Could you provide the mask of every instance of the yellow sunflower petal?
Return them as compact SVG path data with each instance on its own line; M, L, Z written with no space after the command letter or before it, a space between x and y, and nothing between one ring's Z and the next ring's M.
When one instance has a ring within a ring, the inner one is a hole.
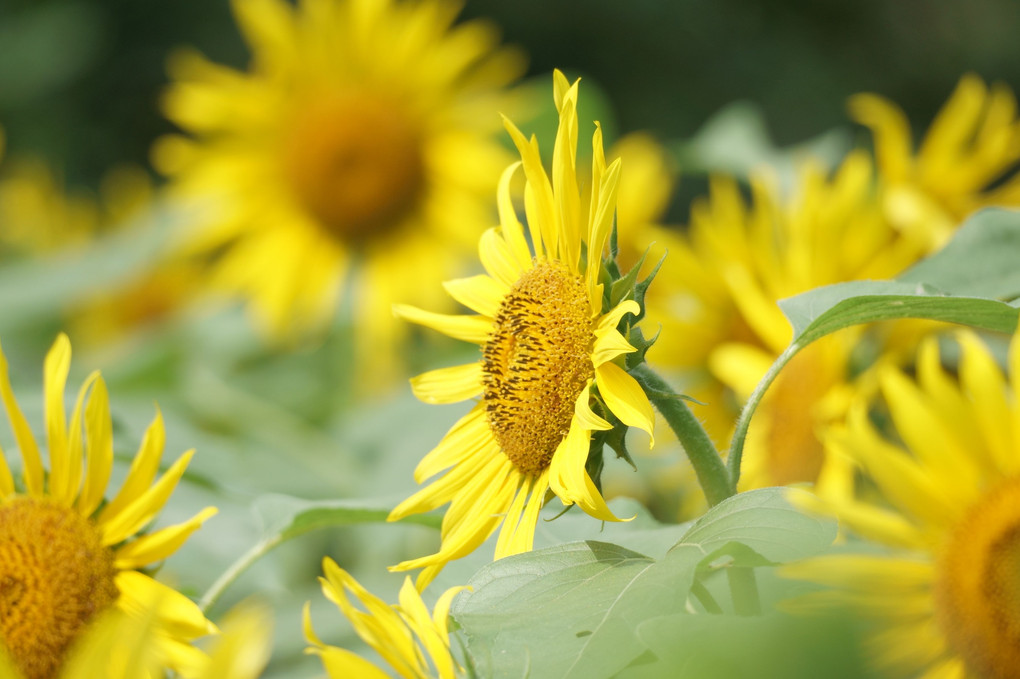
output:
M207 507L190 519L182 523L159 530L141 537L116 549L114 567L120 569L138 569L166 558L172 554L207 520L218 513L218 509L214 507Z
M66 334L61 333L47 354L44 363L45 424L51 465L51 486L62 488L66 485L69 468L67 445L67 425L64 404L66 382L70 367L71 355L71 347L69 339Z
M848 106L852 117L857 122L870 128L875 138L875 150L879 166L886 177L893 181L902 181L909 175L912 165L912 143L909 123L904 113L897 107L886 99L870 94L859 94L850 98Z
M548 471L550 489L566 504L576 504L587 513L599 519L610 521L619 521L606 504L604 499L593 483L585 468L590 448L590 432L584 429L576 419L572 421L570 430L556 451Z
M156 606L160 629L174 636L184 639L191 639L217 632L216 626L206 619L197 605L179 592L138 571L128 570L119 572L114 579L121 596L116 605L127 613L138 616Z
M161 413L158 408L156 414L146 431L137 453L133 459L127 477L114 499L104 506L97 519L97 524L101 527L117 515L127 506L138 498L152 483L157 473L165 442L165 430Z
M319 655L330 679L346 679L350 677L355 677L367 679L390 679L390 675L369 661L346 649L330 646L323 646L312 650L315 654Z
M77 504L78 511L85 516L91 516L102 501L112 468L113 458L112 425L107 388L103 379L98 377L94 385L85 411L86 449L86 463L84 483Z
M650 436L650 447L654 447L654 416L650 402L636 380L614 363L607 363L596 367L596 381L600 395L610 409L624 424L642 429Z
M554 200L559 209L559 223L562 229L561 238L561 258L572 270L576 270L579 260L582 235L581 230L581 210L575 162L577 150L578 125L577 108L578 87L576 82L556 97L559 111L559 123L553 151L552 174ZM554 72L554 81L560 82L556 89L561 89L565 78L558 80Z
M503 173L500 178L497 190L497 205L502 233L522 270L530 265L532 256L524 235L524 228L518 220L510 193L510 184L517 169L521 168L521 163L518 161L509 166Z
M492 227L485 232L479 242L479 254L482 265L489 274L508 289L517 281L523 269L515 257L511 249L497 227Z
M410 379L410 383L415 396L426 403L439 404L454 403L478 396L483 390L483 374L481 361L464 365L432 370Z
M510 505L506 510L495 548L495 558L499 559L514 553L508 549L522 517L531 484L531 479L525 479L523 484L516 492Z
M526 191L530 191L533 198L531 207L526 200L527 221L532 237L532 241L538 257L558 258L559 252L560 231L559 214L556 208L551 184L542 164L537 141L533 136L529 141L512 122L504 116L503 122L521 156L527 183ZM537 244L542 243L542 249Z
M590 399L590 391L592 382L590 380L575 401L574 418L583 429L598 431L603 431L612 429L612 425L607 421L593 412L589 405Z
M399 304L394 306L393 310L395 314L407 320L435 330L453 338L479 344L486 342L492 330L492 319L484 316L447 315L425 311L408 305Z
M458 279L444 282L443 286L454 299L473 311L491 318L495 317L502 301L511 288L486 275L478 275L470 278Z
M427 479L471 456L476 455L483 447L492 444L492 435L487 422L483 406L479 404L454 424L437 446L424 457L415 469L414 478L417 483L422 483Z
M609 329L596 339L592 352L592 362L595 367L599 366L611 361L624 354L637 351L616 329Z
M602 298L596 293L602 265L601 259L612 229L618 191L621 160L616 158L606 169L601 178L598 194L598 203L590 220L588 238L588 252L586 270L586 278L590 299L594 303Z
M0 448L0 499L4 498L14 493L14 485L13 478L3 452L2 448Z
M154 485L117 513L99 525L105 545L114 545L135 534L151 521L166 503L186 469L195 451L190 449L180 457Z
M9 377L8 364L5 356L0 347L0 396L3 400L13 432L23 460L23 475L26 488L30 495L39 496L44 493L44 478L41 458L37 444L29 426L14 396Z
M594 332L595 336L600 336L611 330L615 330L623 316L627 314L638 315L641 310L640 306L635 300L624 300L611 310L600 317Z
M76 500L82 477L83 445L82 434L83 416L82 411L86 395L93 384L99 377L99 371L94 371L85 381L80 388L75 407L72 413L69 438L65 438L66 446L66 453L63 457L63 466L58 473L57 460L51 459L50 496L65 506L72 506Z
M426 652L431 659L440 679L455 679L455 664L451 655L447 637L439 632L436 628L432 618L420 595L411 581L410 577L406 577L399 593L399 605L406 622L419 639Z

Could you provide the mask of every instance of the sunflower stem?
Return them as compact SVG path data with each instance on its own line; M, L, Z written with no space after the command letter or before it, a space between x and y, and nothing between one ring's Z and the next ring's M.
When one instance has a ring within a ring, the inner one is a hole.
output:
M673 391L669 384L643 362L630 372L641 385L649 399L659 411L677 436L691 463L708 502L712 506L735 494L735 487L731 482L726 466L704 428L681 397Z
M759 382L741 411L731 441L730 448L727 458L728 472L732 486L736 488L740 478L743 449L751 418L763 398L767 390L782 369L802 347L797 342L793 342L775 361L764 376Z
M743 616L754 616L761 614L761 607L754 569L747 567L732 567L726 570L734 606L735 614Z

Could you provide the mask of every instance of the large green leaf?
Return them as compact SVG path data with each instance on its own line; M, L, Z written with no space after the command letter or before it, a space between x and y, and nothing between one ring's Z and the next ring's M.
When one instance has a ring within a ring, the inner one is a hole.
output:
M796 345L803 346L835 331L858 324L906 318L918 318L951 322L1001 332L1011 332L1017 326L1018 312L1016 307L994 299L950 296L926 284L900 281L855 281L827 286L778 302L793 327Z
M902 281L927 283L960 296L974 296L1008 300L1020 297L1020 268L1017 264L1020 253L1020 212L1001 209L985 209L970 217L943 249L912 267L897 278Z
M836 532L832 523L801 515L788 504L781 489L761 489L730 498L710 510L661 558L655 559L619 546L595 541L576 542L503 559L484 567L469 583L473 590L457 599L452 612L467 638L470 655L482 677L611 677L645 653L646 648L634 631L641 622L654 617L685 612L694 580L711 566L734 565L733 555L745 557L744 565L781 562L821 552L829 545ZM718 565L721 555L731 558Z
M731 679L735 677L753 677L757 679L814 679L818 677L847 679L868 675L853 620L848 616L797 618L775 613L763 616L741 617L730 615L701 615L675 614L642 622L635 632L655 657L642 664L635 664L620 674L620 679Z

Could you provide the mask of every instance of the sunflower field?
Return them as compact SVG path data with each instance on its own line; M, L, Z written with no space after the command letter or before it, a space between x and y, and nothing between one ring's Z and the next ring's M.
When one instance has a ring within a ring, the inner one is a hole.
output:
M175 0L6 0L0 7L0 455L0 679L277 679L402 677L408 679L1020 678L1020 119L1015 38L1020 9L1008 0L975 3L633 2L394 0Z

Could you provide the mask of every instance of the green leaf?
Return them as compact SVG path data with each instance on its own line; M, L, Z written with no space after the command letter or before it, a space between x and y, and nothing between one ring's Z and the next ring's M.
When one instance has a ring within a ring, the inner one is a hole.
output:
M255 545L230 566L202 597L199 605L207 611L231 583L259 559L283 542L318 529L364 523L386 522L392 503L360 499L324 500L313 501L282 495L271 494L259 497L254 502L252 508L263 526L263 535ZM442 519L434 514L408 516L402 522L429 526L439 529Z
M620 674L620 679L731 679L735 677L753 677L757 679L814 679L818 677L849 679L869 675L860 648L857 630L849 616L799 618L773 613L765 616L749 618L729 615L698 615L676 614L641 622L636 631L638 637L654 655L654 659L642 665L634 665Z
M787 561L823 551L835 536L835 524L799 514L785 499L786 489L761 489L730 498L707 512L665 555L657 559L611 544L594 541L576 542L499 560L481 569L469 582L472 590L456 599L452 613L467 638L467 648L482 677L612 677L647 650L634 631L643 620L685 611L690 590L699 572L709 569L722 556L729 557L732 565L757 565Z
M682 611L699 560L704 556L696 547L688 546L673 550L659 561L608 543L589 541L570 544L499 560L468 582L473 591L456 600L453 615L468 637L468 648L481 677L553 677L557 678L611 676L642 652L642 647L631 630L648 615L646 611Z
M985 209L971 216L943 249L912 267L897 278L902 281L928 283L957 295L983 297L1008 300L1020 297L1020 268L1017 264L1020 253L1020 212L1001 209Z
M919 318L951 322L1001 332L1012 332L1017 326L1018 309L1008 304L994 299L950 296L923 283L896 281L855 281L822 287L779 302L780 307L794 328L795 343L802 347L828 334L853 325L886 320L909 318Z
M781 563L805 558L825 551L836 537L836 522L805 514L795 509L786 498L807 492L791 488L768 488L740 493L723 501L694 523L682 540L682 544L694 543L711 554L710 559L722 553L739 556L748 554L731 549L734 544L742 545L772 563ZM738 565L761 565L753 562L742 563L738 561Z

